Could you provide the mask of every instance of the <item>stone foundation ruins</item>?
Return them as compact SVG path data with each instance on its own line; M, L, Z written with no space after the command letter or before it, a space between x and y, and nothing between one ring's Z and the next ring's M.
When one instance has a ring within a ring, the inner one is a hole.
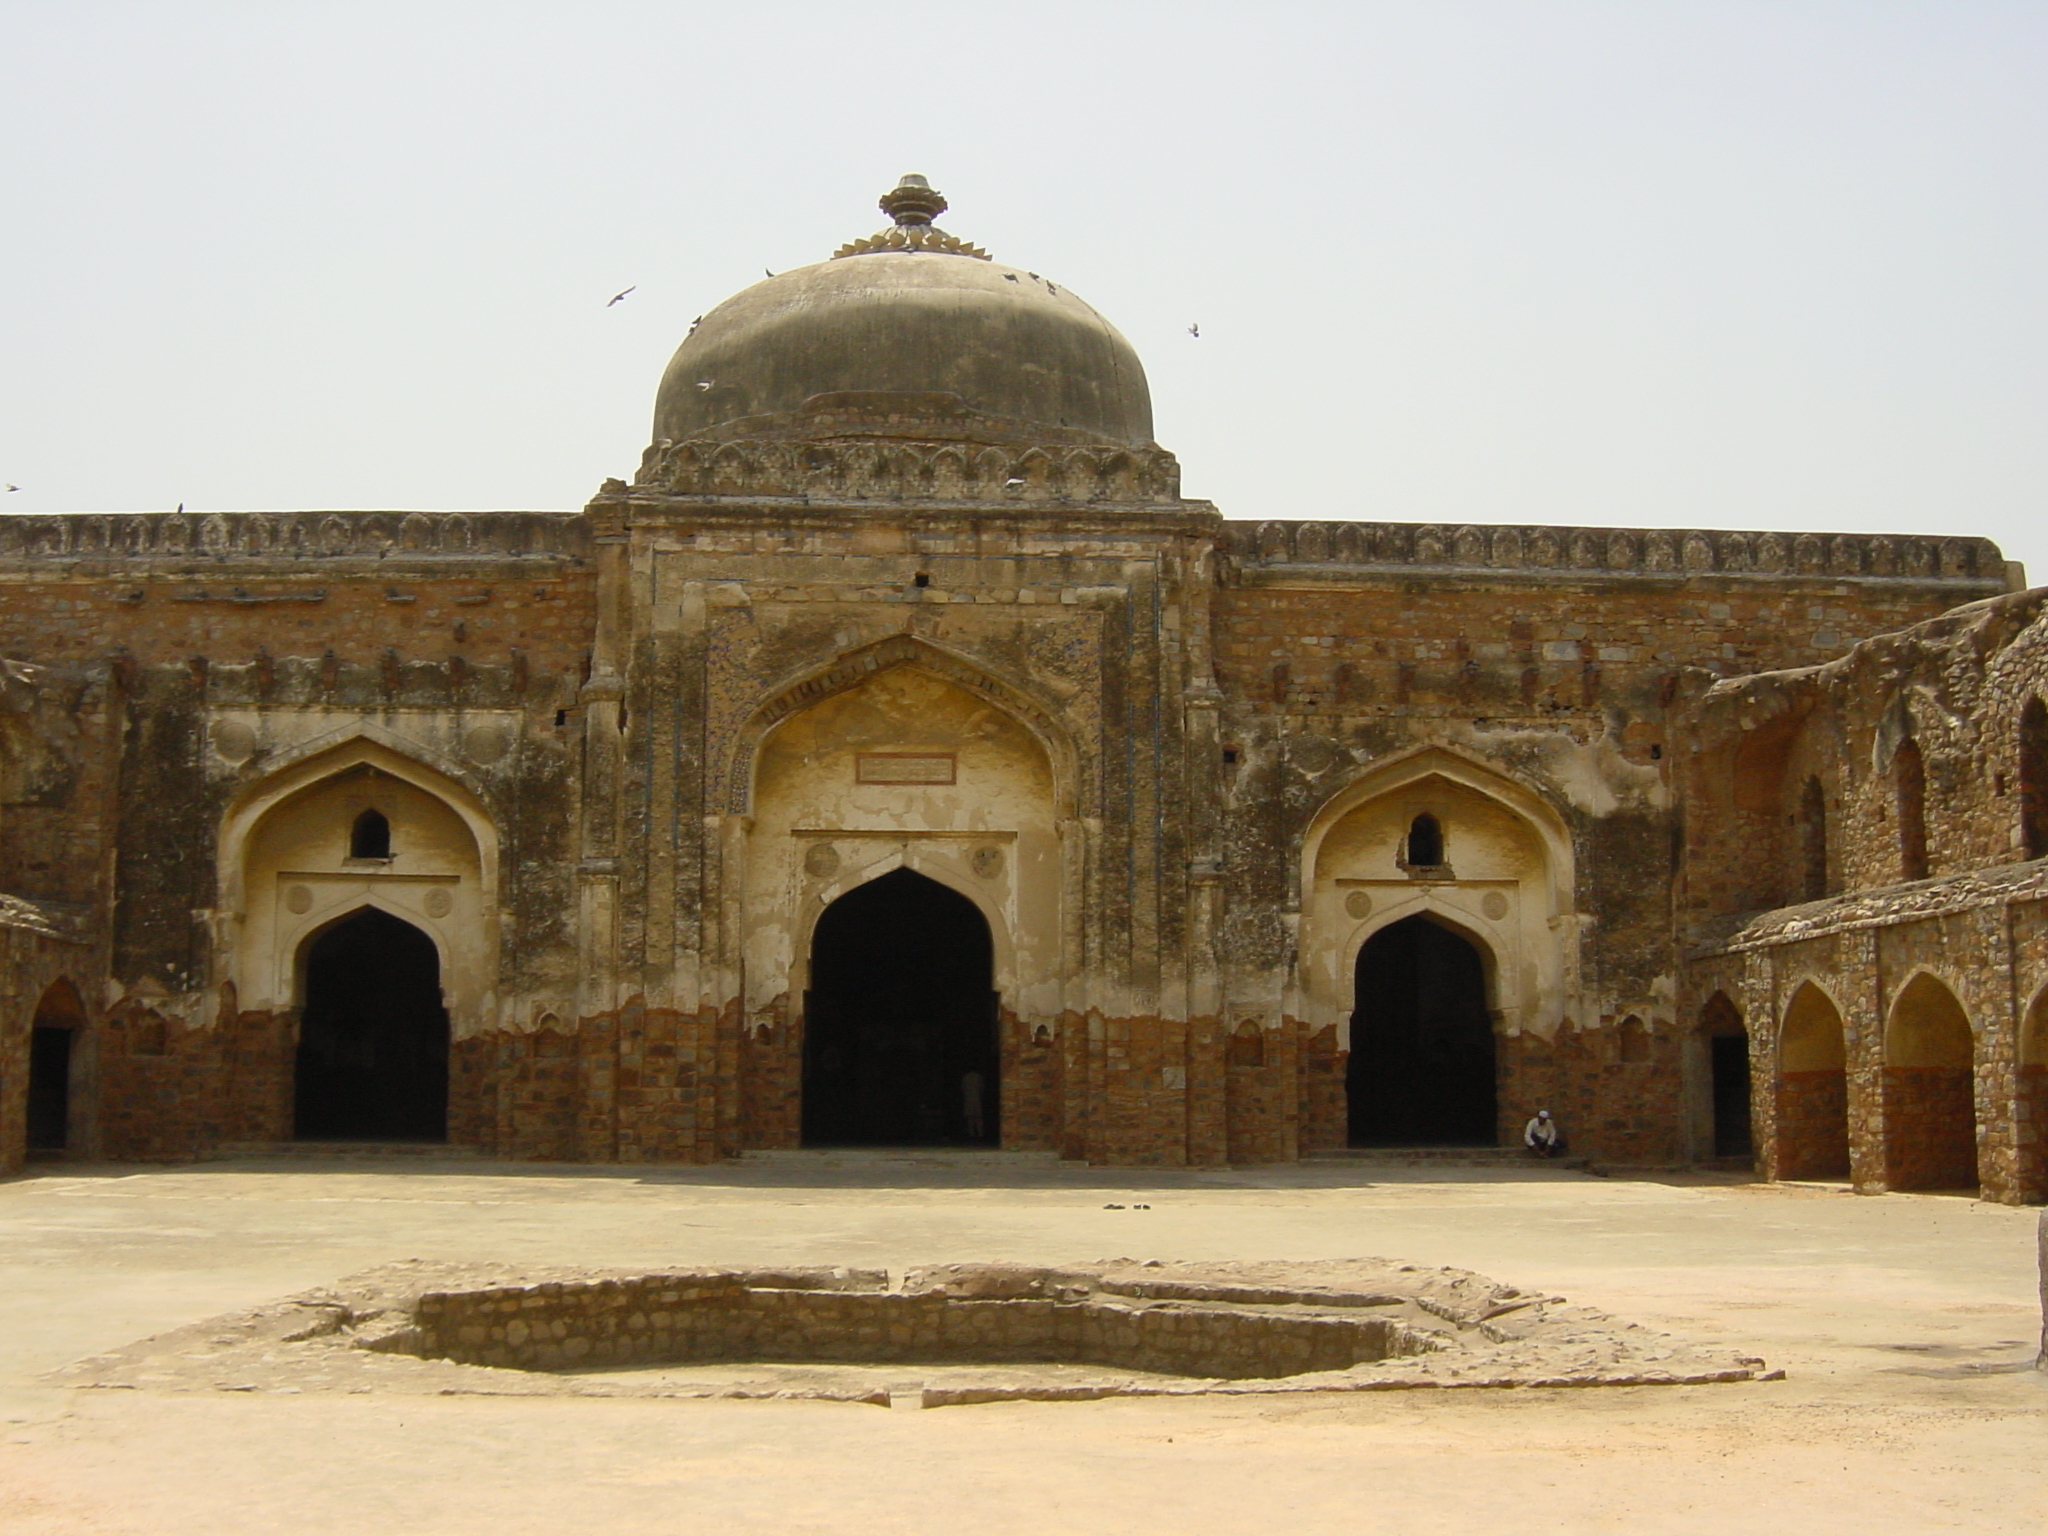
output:
M74 1386L172 1390L398 1392L811 1398L934 1406L988 1401L1411 1388L1697 1384L1771 1379L1763 1361L1705 1351L1543 1293L1526 1292L1469 1272L1376 1260L1207 1264L1119 1261L1059 1268L955 1264L891 1272L840 1268L515 1272L413 1261L378 1268L325 1288L199 1324L79 1363L56 1378Z

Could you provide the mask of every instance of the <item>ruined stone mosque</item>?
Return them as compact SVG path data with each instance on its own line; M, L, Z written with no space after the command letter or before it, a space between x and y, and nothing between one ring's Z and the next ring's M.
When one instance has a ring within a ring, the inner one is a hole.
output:
M985 1146L1113 1165L1271 1164L1352 1148L1517 1146L1530 1113L1549 1107L1576 1153L1619 1167L1748 1162L1765 1177L2048 1199L2048 598L1983 538L1314 520L1184 498L1133 347L1075 292L940 229L946 201L914 175L881 199L889 226L713 307L682 341L656 392L651 447L577 513L276 511L0 517L0 1171L34 1158L189 1159L287 1144L443 1144L501 1158L692 1163L809 1146Z

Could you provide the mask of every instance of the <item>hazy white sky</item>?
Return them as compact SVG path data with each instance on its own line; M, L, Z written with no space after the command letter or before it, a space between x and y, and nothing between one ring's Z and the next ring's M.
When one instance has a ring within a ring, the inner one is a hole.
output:
M0 482L0 511L256 508L571 508L638 462L661 369L693 317L764 273L809 262L885 223L873 201L902 171L924 171L953 203L945 227L1082 293L1131 337L1151 373L1159 437L1227 516L1982 532L2048 576L2048 0L1615 0L1179 3L442 4L0 1Z

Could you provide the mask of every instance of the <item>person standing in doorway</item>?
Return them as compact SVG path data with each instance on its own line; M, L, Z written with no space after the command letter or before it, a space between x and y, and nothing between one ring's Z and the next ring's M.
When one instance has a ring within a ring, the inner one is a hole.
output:
M1526 1124L1524 1134L1525 1146L1533 1156L1548 1158L1553 1157L1562 1149L1562 1139L1559 1129L1549 1110L1545 1108L1540 1110Z
M985 1080L980 1071L971 1069L961 1078L962 1108L966 1138L971 1141L981 1141L984 1135L984 1106Z

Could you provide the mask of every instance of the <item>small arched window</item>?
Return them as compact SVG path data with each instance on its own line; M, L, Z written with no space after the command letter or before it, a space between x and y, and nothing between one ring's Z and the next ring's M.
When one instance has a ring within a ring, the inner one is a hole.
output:
M1407 863L1412 866L1439 866L1445 863L1442 826L1432 814L1425 812L1415 817L1409 830L1407 841Z
M1924 759L1915 741L1908 736L1898 748L1894 760L1894 785L1898 816L1901 878L1908 881L1926 879L1930 872L1927 842Z
M378 810L373 808L362 811L351 826L349 857L359 859L387 859L391 857L391 829L388 819Z
M2021 714L2019 724L2019 785L2023 857L2030 859L2048 857L2048 707L2038 695L2029 699Z

